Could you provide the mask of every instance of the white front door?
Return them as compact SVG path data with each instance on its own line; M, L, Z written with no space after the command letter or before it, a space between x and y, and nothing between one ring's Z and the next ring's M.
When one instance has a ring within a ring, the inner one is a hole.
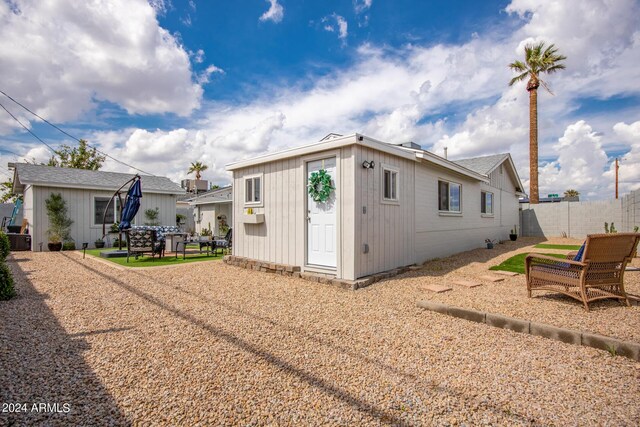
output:
M318 202L314 201L307 191L308 226L307 235L307 264L333 268L337 267L336 236L337 232L336 221L336 194L334 189L329 198L326 202ZM307 165L307 183L312 173L324 169L332 178L332 183L334 188L336 187L336 157L331 157L326 159L308 162Z

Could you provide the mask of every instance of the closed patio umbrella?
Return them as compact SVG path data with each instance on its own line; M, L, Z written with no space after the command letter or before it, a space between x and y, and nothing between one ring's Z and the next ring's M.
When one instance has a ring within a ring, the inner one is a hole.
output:
M110 199L105 208L103 216L103 240L106 235L106 217L110 206L116 196L118 197L119 205L122 206L120 192L127 184L132 183L128 190L123 208L121 210L121 214L119 227L119 249L122 250L122 231L127 230L131 228L131 222L137 213L140 206L140 199L142 196L141 183L141 179L139 175L136 175L119 188Z
M140 206L140 199L142 198L141 181L139 176L137 176L134 182L129 189L126 197L125 204L121 212L121 217L118 230L123 231L131 228L131 222L137 213Z

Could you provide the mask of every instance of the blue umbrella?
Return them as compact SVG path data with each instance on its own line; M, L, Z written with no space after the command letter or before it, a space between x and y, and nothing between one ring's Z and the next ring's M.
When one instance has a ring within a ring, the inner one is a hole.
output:
M120 232L131 228L131 222L137 213L140 206L140 199L142 198L141 181L139 177L138 177L128 190L124 206L121 212L121 217L119 227Z

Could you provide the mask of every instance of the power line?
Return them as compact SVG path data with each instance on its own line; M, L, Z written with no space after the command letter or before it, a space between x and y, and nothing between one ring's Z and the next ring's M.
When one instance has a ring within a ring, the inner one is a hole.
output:
M10 96L6 93L0 89L0 91L3 95L30 113L44 122L53 127L62 133L80 143L80 139L70 134L41 116L31 110ZM147 172L121 161L87 143L86 145L94 149L99 153L121 164L136 170L142 173L149 175L154 176L154 174ZM22 126L35 136L35 134L29 130L23 125ZM17 119L10 113L13 118L17 121ZM4 106L2 107L8 112ZM44 142L38 138L40 141Z
M19 124L28 132L33 136L39 141L47 147L55 154L55 150L49 145L40 138L33 132L27 127L16 117L1 103L0 102L0 107L1 107Z

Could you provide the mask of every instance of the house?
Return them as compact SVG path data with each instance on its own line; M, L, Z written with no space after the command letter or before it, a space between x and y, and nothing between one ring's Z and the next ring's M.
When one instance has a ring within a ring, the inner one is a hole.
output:
M49 223L44 201L53 193L60 193L66 202L69 217L74 221L71 227L71 236L78 246L85 241L92 248L95 240L102 237L103 216L108 203L115 191L134 176L130 174L55 167L22 163L9 164L13 169L13 191L17 194L23 194L24 201L23 210L23 217L28 220L33 243L32 250L39 250L41 242L44 251L47 247L47 231ZM143 175L141 181L143 194L140 209L133 223L139 225L144 225L144 210L158 208L159 214L157 221L164 225L175 225L176 217L176 197L185 192L179 185L164 177ZM120 207L117 199L109 208L106 215L107 227L117 221ZM124 187L121 193L124 201L128 187Z
M392 145L358 134L347 136L333 135L316 143L230 164L226 169L233 172L234 226L233 256L291 267L306 272L325 273L338 279L351 280L467 250L483 246L485 239L507 239L509 232L518 221L518 200L523 188L510 155L506 154L456 161L451 161L424 150L414 143ZM315 202L307 190L310 177L322 169L327 171L335 188L326 202Z
M224 236L226 229L233 224L233 212L232 205L233 201L232 186L225 187L209 191L204 194L193 197L189 199L190 206L193 206L193 217L195 220L195 232L201 234L204 229L211 230L214 236Z

